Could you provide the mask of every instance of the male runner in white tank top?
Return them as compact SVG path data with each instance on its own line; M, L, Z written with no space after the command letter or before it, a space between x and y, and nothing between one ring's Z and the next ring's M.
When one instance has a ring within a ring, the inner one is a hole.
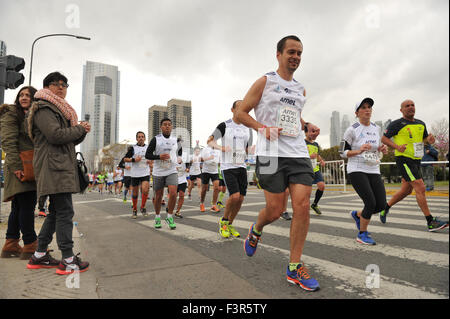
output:
M257 156L256 173L266 198L266 207L259 212L258 220L250 228L248 236L244 244L245 253L251 257L255 252L263 227L278 219L282 213L285 191L288 186L291 195L293 211L290 233L290 260L287 269L287 281L297 285L308 291L314 291L320 289L317 281L309 276L307 270L301 262L301 257L309 226L309 203L314 173L302 130L305 121L300 117L306 100L304 87L292 77L294 73L300 64L303 46L299 38L295 36L287 36L278 42L276 54L279 66L277 71L268 73L255 82L246 95L236 114L239 121L246 126L258 131L256 151ZM248 113L254 109L256 120Z

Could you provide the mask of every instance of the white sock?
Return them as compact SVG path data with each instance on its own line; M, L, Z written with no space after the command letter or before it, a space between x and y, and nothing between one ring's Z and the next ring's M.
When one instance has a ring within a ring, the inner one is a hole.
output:
M70 257L63 260L67 263L72 263L74 258L74 256Z
M173 219L173 214L171 214L167 213L167 218L171 218L172 217Z
M155 214L155 219L160 219L160 214Z
M34 256L37 258L41 258L46 255L46 252L39 252L35 251Z

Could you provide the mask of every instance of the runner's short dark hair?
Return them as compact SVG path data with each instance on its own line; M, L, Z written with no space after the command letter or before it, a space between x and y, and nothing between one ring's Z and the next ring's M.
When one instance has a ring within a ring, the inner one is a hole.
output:
M300 39L296 36L294 35L290 35L281 39L277 44L277 52L278 52L282 53L285 47L285 44L288 39L291 39L299 42L302 43Z
M145 136L144 137L146 136L144 132L140 131L139 130L136 134L136 138L139 136L137 135L141 133Z
M163 118L160 122L160 126L164 123L162 122L169 121L172 123L171 119L167 118Z

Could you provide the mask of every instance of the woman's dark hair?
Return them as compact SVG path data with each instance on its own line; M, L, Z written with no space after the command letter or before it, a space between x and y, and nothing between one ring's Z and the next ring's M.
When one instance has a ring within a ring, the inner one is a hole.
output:
M20 106L19 98L22 91L27 90L29 91L31 100L31 104L34 100L34 96L37 91L34 87L30 86L25 86L20 89L16 97L14 104L16 105L16 110L20 121L21 120L22 121L25 117L25 113L21 105Z
M43 82L43 86L45 87L49 87L50 83L62 81L67 84L68 82L67 78L62 74L59 72L54 72L49 74L44 78Z

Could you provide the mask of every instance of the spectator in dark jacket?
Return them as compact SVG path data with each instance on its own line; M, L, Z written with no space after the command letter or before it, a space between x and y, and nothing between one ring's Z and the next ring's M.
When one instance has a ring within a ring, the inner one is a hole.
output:
M83 141L86 135L91 130L88 122L79 122L76 112L65 100L68 86L67 78L57 71L48 75L44 80L43 89L38 91L35 95L36 102L32 105L28 119L28 132L34 143L34 152L33 165L37 183L37 190L38 196L49 195L50 200L49 211L38 237L38 246L35 254L31 257L27 267L32 269L41 268L49 268L49 264L57 268L56 273L63 275L87 270L89 264L74 256L72 236L74 211L72 201L72 193L80 193L80 185L77 170L77 164L75 146ZM62 254L62 261L58 263L48 257L47 249L55 232L58 246Z
M430 191L434 189L434 169L432 164L428 163L422 163L421 166L422 167L423 179L426 187L426 191ZM427 143L424 146L424 155L422 159L422 162L430 162L437 161L438 159L438 151L434 148L433 148L431 144Z
M11 105L5 104L0 107L0 127L1 145L6 155L5 157L4 176L5 180L3 202L11 201L11 210L8 220L8 227L6 233L6 239L0 255L2 258L19 257L22 259L29 259L37 247L37 238L34 225L34 213L36 202L36 182L33 180L24 181L24 169L22 161L20 157L21 152L33 150L33 143L27 134L25 128L25 116L32 104L36 90L31 86L21 88L16 97L15 104ZM21 232L24 247L19 246L20 238Z

